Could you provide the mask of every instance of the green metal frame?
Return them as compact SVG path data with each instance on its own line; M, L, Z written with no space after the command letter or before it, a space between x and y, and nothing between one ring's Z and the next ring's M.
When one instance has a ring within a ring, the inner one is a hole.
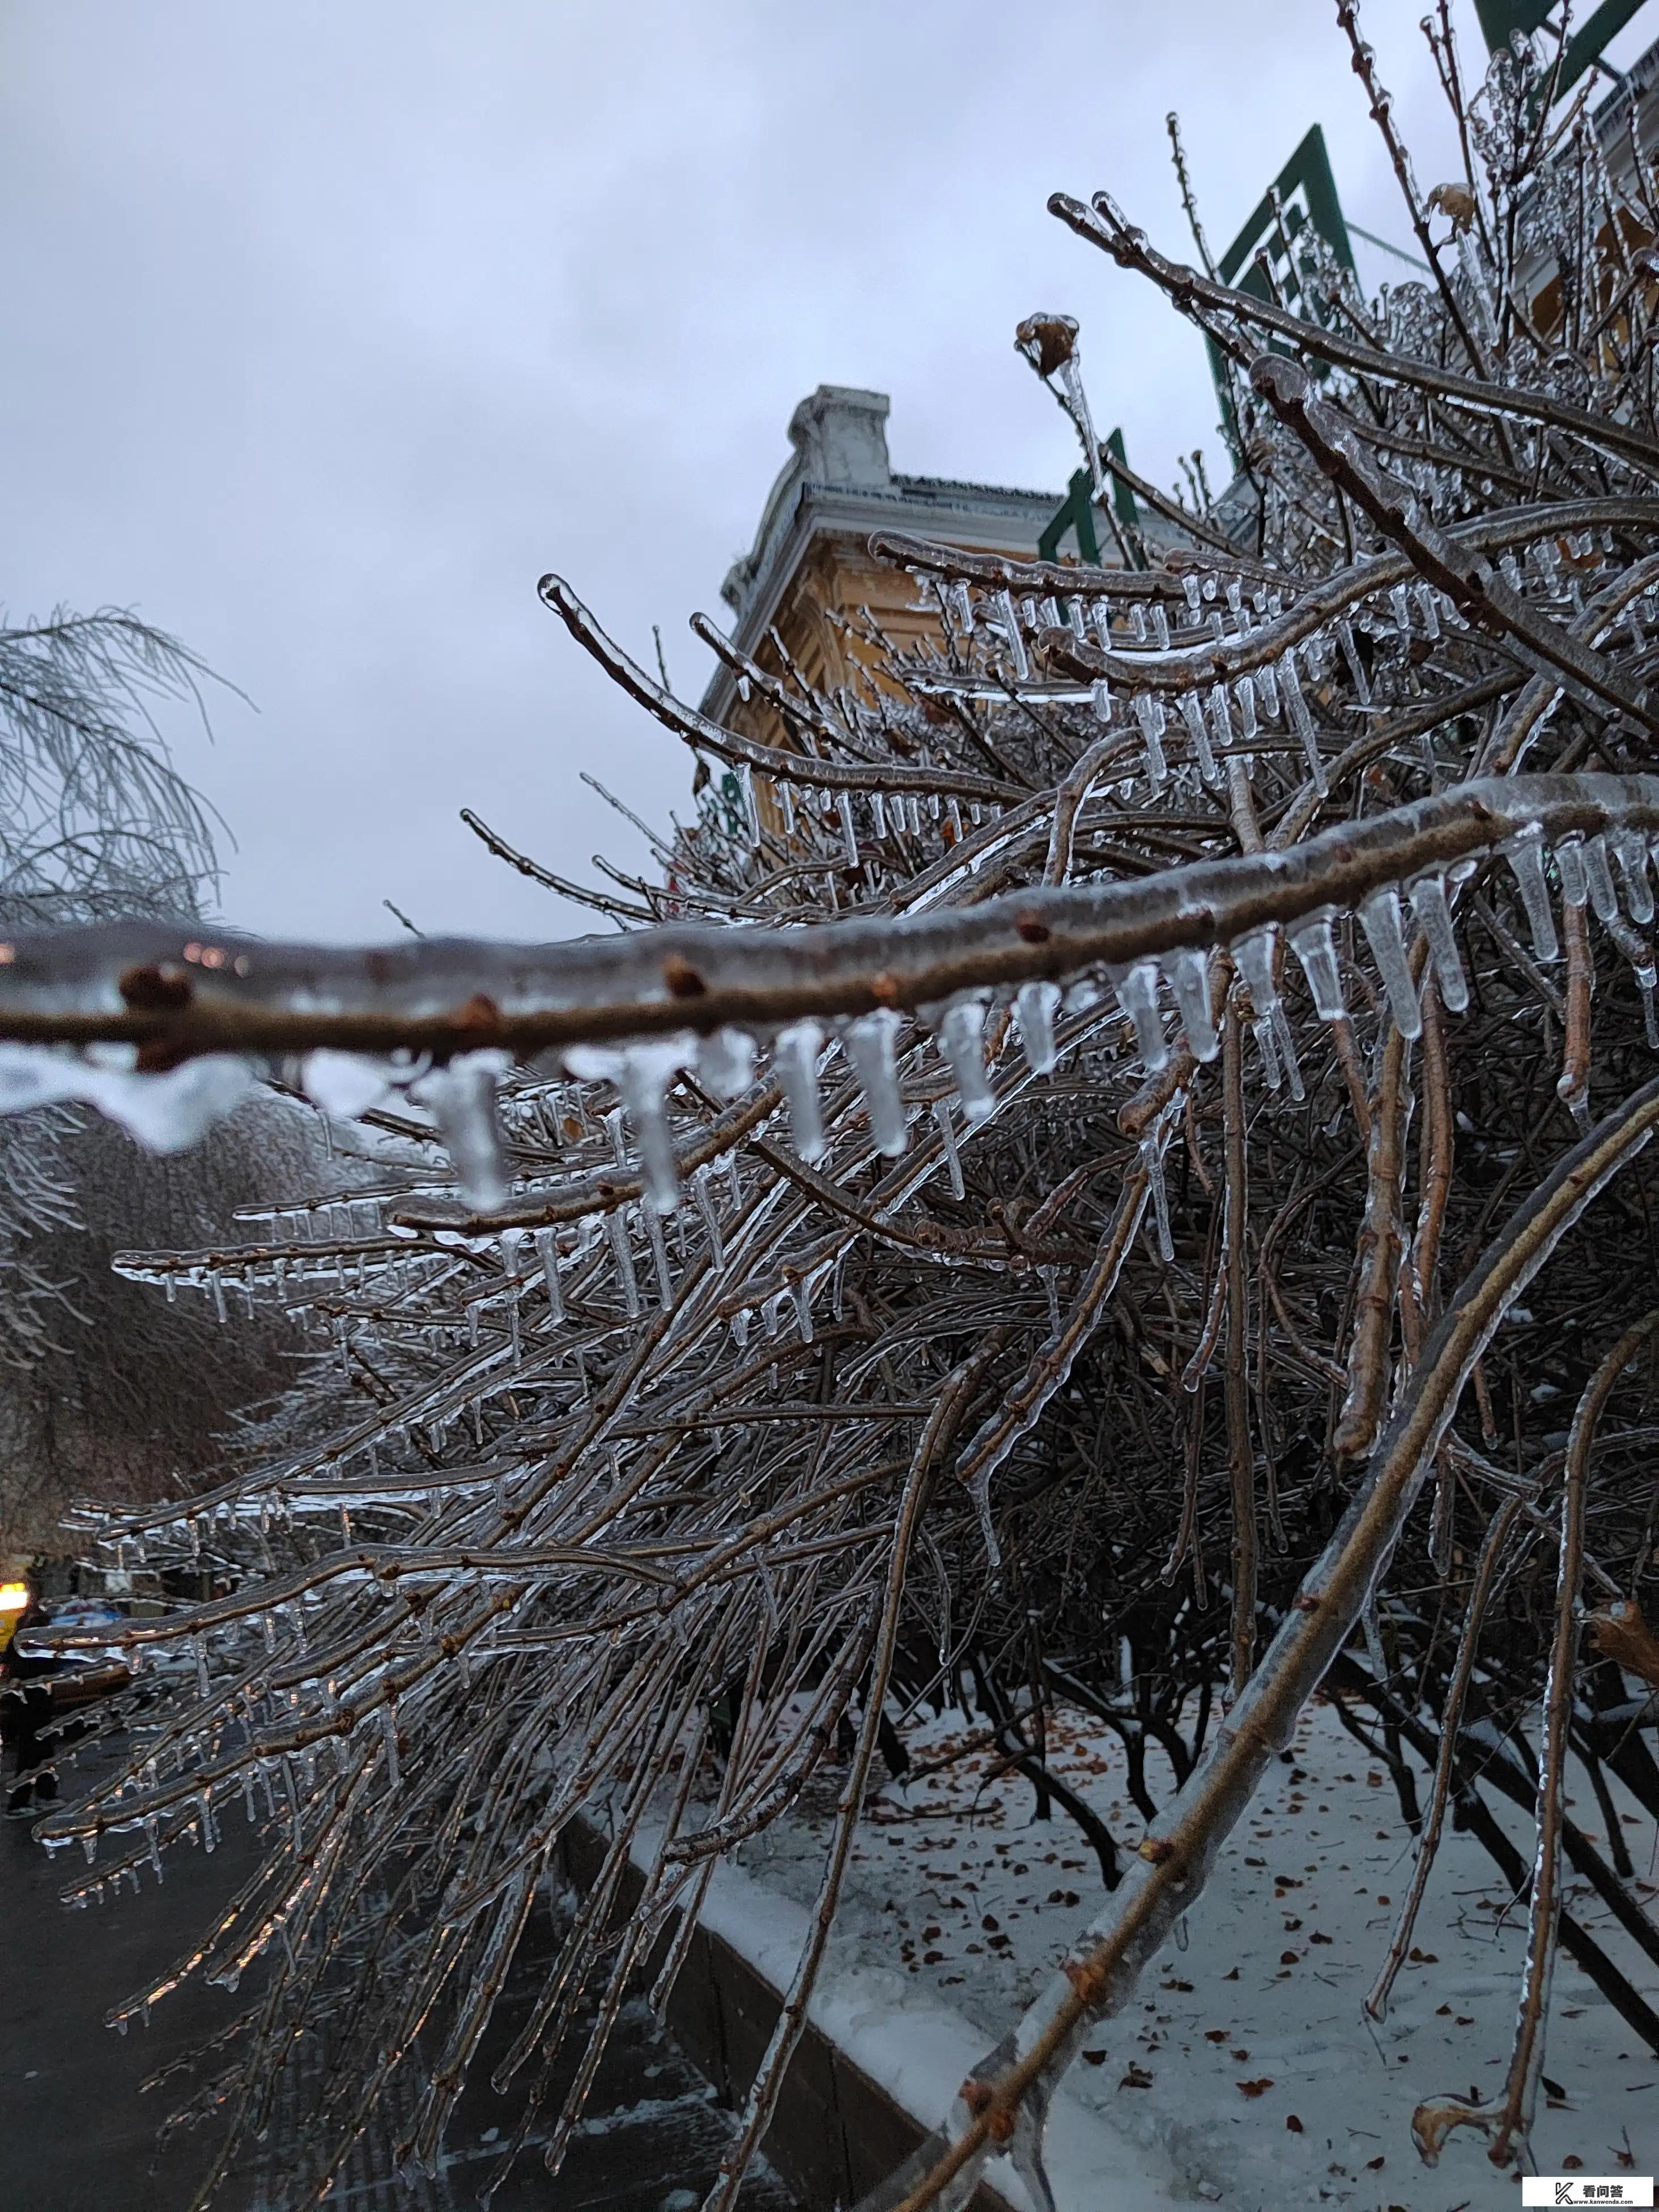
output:
M1079 468L1070 478L1066 497L1038 538L1037 556L1042 561L1057 560L1062 541L1069 531L1075 532L1079 559L1091 565L1101 566L1101 557L1093 509L1093 486L1090 471ZM1120 479L1114 479L1112 497L1114 511L1120 524L1132 531L1139 529L1139 508L1132 489ZM1106 449L1121 462L1127 462L1121 428L1114 429L1106 441Z
M1555 86L1556 98L1563 96L1598 59L1608 43L1634 16L1644 0L1604 0L1566 43ZM1476 13L1490 52L1506 49L1512 36L1529 37L1544 25L1557 0L1475 0Z
M1098 543L1093 519L1091 477L1087 469L1079 469L1070 477L1067 495L1038 538L1037 558L1050 562L1058 559L1061 541L1069 531L1075 531L1079 558L1091 565L1101 566Z
M1271 290L1257 259L1264 252L1285 295L1294 307L1302 292L1298 274L1281 244L1281 210L1283 237L1291 243L1309 224L1349 272L1356 270L1348 229L1341 208L1321 125L1310 127L1220 260L1218 270L1223 281L1257 297L1271 298ZM1212 341L1206 340L1212 376L1222 410L1222 428L1237 457L1240 446L1226 362ZM1293 198L1300 191L1306 210Z
M1267 281L1254 264L1257 252L1264 249L1275 264L1284 261L1278 245L1275 204L1289 201L1299 188L1306 196L1307 219L1346 268L1353 272L1355 264L1321 125L1311 126L1221 259L1218 270L1223 281L1261 297L1268 297ZM1304 225L1300 210L1293 205L1285 208L1285 230L1293 241ZM1300 289L1295 270L1290 268L1285 289L1293 301Z

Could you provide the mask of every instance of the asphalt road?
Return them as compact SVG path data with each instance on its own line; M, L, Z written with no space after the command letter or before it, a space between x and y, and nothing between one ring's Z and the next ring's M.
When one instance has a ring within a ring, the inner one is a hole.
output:
M58 1892L82 1864L78 1854L48 1858L21 1819L0 1817L0 2161L5 2204L19 2212L185 2212L222 2140L213 2125L176 2136L158 2150L156 2130L189 2077L175 2073L161 2088L140 2095L141 2082L210 2038L246 1999L188 1985L123 2038L101 2025L106 2011L189 1950L215 1909L252 1869L252 1844L237 1819L226 1820L220 1849L210 1856L187 1846L169 1855L162 1887L146 1873L143 1892L78 1911L63 1906ZM495 2212L691 2212L712 2177L732 2124L708 2088L638 2004L626 2008L589 2102L587 2118L559 2176L550 2179L532 2152L493 2198ZM393 2112L368 2136L328 2203L333 2212L458 2212L474 2203L493 2166L490 2146L516 2123L514 2099L494 2094L486 2077L524 2015L553 1930L544 1917L527 1940L449 2134L445 2172L432 2184L393 2179L388 2147L400 2114ZM233 2173L214 2202L216 2212L298 2212L286 2185L306 2126L304 2076L292 2083L256 2164ZM791 2198L765 2172L745 2188L743 2212L791 2212ZM568 2049L573 2071L584 2044L579 2027Z

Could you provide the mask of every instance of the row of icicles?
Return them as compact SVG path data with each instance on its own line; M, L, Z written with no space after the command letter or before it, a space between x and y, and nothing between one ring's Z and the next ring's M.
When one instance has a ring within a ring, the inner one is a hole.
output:
M1114 602L1101 595L1014 595L1007 587L985 592L976 604L967 580L957 578L939 588L939 609L963 641L983 626L1000 636L1013 679L1024 684L1033 678L1030 646L1043 632L1069 628L1079 640L1114 653L1176 661L1184 652L1211 644L1241 643L1285 611L1283 593L1258 586L1247 601L1239 578L1188 572L1180 579L1195 634L1174 635L1162 599L1132 599L1125 627L1114 628ZM1175 703L1202 782L1214 788L1221 781L1220 757L1251 744L1263 726L1283 720L1303 747L1316 791L1326 795L1326 775L1298 665L1298 656L1316 687L1340 663L1358 708L1371 704L1371 683L1355 635L1356 618L1345 614L1253 672L1178 693ZM1390 638L1404 650L1468 626L1452 603L1424 580L1388 586L1389 617L1363 612L1357 620L1378 641ZM1160 792L1170 779L1165 744L1170 714L1160 696L1145 690L1133 695L1133 708L1151 790ZM1573 616L1583 613L1583 582L1563 566L1553 538L1545 537L1528 550L1547 599L1564 598ZM1659 603L1651 589L1630 603L1624 617L1638 651L1648 641L1642 613L1659 620ZM1103 678L1092 685L1093 713L1104 727L1111 726L1115 707L1110 686ZM1526 586L1522 565L1513 551L1504 551L1497 564L1510 588L1519 595ZM1593 560L1597 544L1589 532L1568 535L1567 553L1579 563ZM848 821L848 852L856 854L856 840ZM1233 620L1231 632L1222 613L1221 599ZM1613 551L1609 533L1600 550Z
M223 1319L226 1271L240 1264L250 1309L257 1273L303 1318L295 1291L349 1291L348 1261L361 1295L373 1268L394 1300L421 1290L420 1266L448 1246L501 1250L503 1281L468 1299L467 1341L476 1349L481 1316L500 1305L517 1362L521 1296L534 1279L544 1287L549 1324L567 1320L567 1283L587 1271L576 1302L586 1303L608 1261L628 1320L642 1311L642 1279L666 1307L675 1293L665 1223L684 1195L667 1102L682 1070L720 1099L739 1097L752 1083L762 1048L745 1033L728 1027L702 1038L690 1031L623 1046L568 1048L562 1058L572 1078L613 1085L623 1103L592 1115L620 1171L632 1169L623 1120L630 1124L646 1199L583 1217L571 1228L439 1228L380 1227L380 1199L332 1202L374 1211L374 1229L355 1252L311 1252L304 1244L165 1263L133 1255L122 1272L173 1289L180 1279L208 1291ZM1593 911L1632 962L1656 1048L1654 954L1624 919L1644 927L1655 917L1648 841L1630 828L1559 840L1550 857L1536 826L1504 846L1539 963L1559 957L1547 865L1551 856L1565 902ZM814 1019L787 1024L769 1042L770 1072L787 1103L793 1149L809 1164L829 1152L820 1091L837 1045L862 1094L874 1150L896 1160L910 1144L914 1111L904 1097L900 1060L904 1017L884 1008L842 1022L832 1039ZM1408 1038L1421 1034L1421 1012L1404 930L1407 908L1423 932L1442 1002L1455 1014L1469 1003L1451 906L1457 883L1475 872L1473 860L1370 895L1356 910L1395 1023ZM499 1109L529 1110L528 1092L496 1093L505 1055L483 1052L414 1080L410 1095L431 1108L470 1200L485 1211L511 1196ZM1212 997L1212 955L1182 946L1108 972L1118 1008L1134 1030L1134 1064L1154 1074L1169 1061L1166 991L1194 1058L1209 1063L1219 1051ZM959 1144L999 1103L984 1061L989 994L964 994L932 1014L932 1034L957 1092L931 1105L939 1159L957 1197L963 1188ZM1249 993L1252 1030L1267 1087L1304 1097L1298 1054L1277 979L1279 930L1270 924L1233 940L1226 952ZM1068 987L1031 981L1013 992L1006 1007L1031 1073L1048 1075L1058 1060L1057 1016L1087 1014L1106 998L1101 984L1086 975ZM1332 913L1316 913L1284 932L1322 1020L1346 1016ZM740 1173L735 1148L719 1168L704 1162L689 1177L689 1190L716 1266L724 1256L711 1181L723 1172L740 1202ZM769 1336L790 1302L810 1339L812 1298L831 1267L810 1269L759 1304ZM325 1108L356 1078L344 1054L317 1053L306 1064L307 1086ZM546 1093L556 1093L550 1126L562 1138L582 1100L558 1085L540 1085L532 1128L549 1129ZM1159 1128L1143 1142L1164 1256L1170 1257ZM466 1164L494 1163L493 1178L468 1183ZM390 1085L398 1071L362 1063L374 1084ZM747 1340L748 1310L732 1319L739 1345ZM676 1226L681 1263L687 1258L684 1213ZM459 1333L450 1319L433 1325L451 1341Z

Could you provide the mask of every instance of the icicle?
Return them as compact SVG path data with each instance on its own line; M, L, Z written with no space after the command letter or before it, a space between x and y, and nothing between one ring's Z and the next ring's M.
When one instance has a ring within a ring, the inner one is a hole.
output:
M793 842L796 834L796 819L792 784L786 777L778 781L776 787L782 816L786 842Z
M1303 746L1316 794L1322 797L1328 795L1328 785L1314 725L1304 696L1293 653L1287 653L1281 666L1281 679L1291 726Z
M1498 334L1489 290L1472 235L1467 228L1456 232L1455 244L1462 270L1474 308L1480 336L1487 347L1495 344ZM1504 556L1512 567L1513 554ZM1517 580L1512 588L1520 591L1517 569Z
M621 1093L634 1131L651 1203L659 1213L672 1212L678 1202L678 1173L665 1106L666 1091L676 1075L697 1060L697 1040L691 1032L684 1031L666 1037L642 1040L621 1048L584 1047L567 1048L564 1060L571 1073L585 1079L610 1079Z
M971 1125L987 1119L994 1109L995 1100L985 1074L981 1042L984 1013L983 1002L970 994L951 1000L936 1024L936 1040L955 1077L965 1120Z
M1541 824L1533 823L1499 848L1516 877L1517 889L1531 933L1534 956L1541 962L1553 962L1559 957L1559 944L1545 867Z
M1057 1061L1053 1018L1062 997L1059 987L1051 981L1042 980L1025 982L1014 995L1013 1015L1028 1064L1035 1074L1049 1074Z
M1176 1000L1189 1047L1196 1059L1206 1062L1212 1060L1219 1049L1218 1040L1211 1015L1207 956L1194 948L1176 946L1162 957L1162 965Z
M1266 663L1255 673L1255 680L1263 714L1269 720L1277 719L1280 710L1279 690L1277 670L1273 663Z
M1168 770L1162 740L1165 720L1165 711L1161 701L1150 693L1141 692L1134 698L1135 711L1146 750L1147 773L1153 792L1161 791L1168 779Z
M692 1181L694 1202L708 1238L713 1264L718 1268L724 1264L723 1243L718 1214L714 1204L709 1187L711 1167L705 1164L696 1170Z
M1099 678L1093 682L1091 693L1091 710L1096 719L1103 726L1110 725L1112 716L1112 707L1110 686L1106 678Z
M605 1224L623 1293L625 1312L629 1319L637 1318L641 1310L638 1290L629 1238L623 1208L612 1211L607 1217Z
M1358 903L1358 914L1385 989L1394 1020L1404 1036L1413 1040L1422 1032L1420 1011L1406 953L1401 928L1401 907L1397 891L1389 885L1376 890Z
M796 1278L792 1285L796 1310L800 1339L805 1345L813 1341L813 1328L811 1312L811 1297L812 1285L811 1274L805 1273Z
M1370 685L1358 651L1352 623L1346 617L1337 620L1334 628L1343 657L1347 665L1358 703L1363 708L1372 703Z
M968 1486L987 1555L988 1571L993 1589L998 1585L1002 1557L994 1532L990 1509L990 1485L995 1468L988 1463L981 1468Z
M1633 963L1633 972L1642 1000L1646 1040L1651 1050L1659 1051L1659 1015L1656 1014L1655 994L1656 981L1659 975L1650 957Z
M1200 775L1206 785L1213 787L1219 780L1219 774L1200 700L1196 691L1182 694L1179 702L1180 709L1192 742Z
M1262 1064L1263 1079L1269 1091L1277 1093L1282 1087L1284 1077L1278 1050L1276 1035L1272 1021L1258 1018L1252 1024L1252 1031Z
M1103 651L1109 653L1114 649L1109 603L1098 598L1091 605L1090 615L1096 638Z
M1396 629L1402 641L1409 641L1411 631L1410 608L1407 586L1403 581L1390 586L1389 597ZM1518 581L1514 588L1520 590Z
M1279 997L1273 975L1275 941L1274 927L1270 924L1243 934L1229 946L1230 952L1248 988L1259 1020L1269 1018Z
M933 1103L933 1113L939 1133L953 1196L959 1200L965 1196L965 1189L957 1145L951 1105L948 1097L941 1097Z
M1011 593L1006 590L995 594L995 603L1013 662L1017 680L1023 682L1028 680L1030 674L1030 666L1021 628Z
M1585 866L1583 840L1576 834L1562 839L1556 847L1554 854L1565 905L1582 908L1588 902L1589 893L1589 879Z
M1420 580L1414 586L1425 637L1431 641L1438 641L1441 635L1437 596L1433 587L1425 580Z
M1606 926L1620 917L1620 906L1608 860L1607 846L1603 836L1598 834L1585 839L1582 849L1590 905L1598 919Z
M432 1113L458 1178L465 1204L479 1212L492 1211L506 1204L510 1187L496 1109L497 1081L513 1064L507 1052L492 1048L457 1056L444 1067L430 1070L410 1091L411 1097Z
M1645 842L1638 831L1620 827L1608 833L1607 842L1624 885L1626 904L1633 922L1646 927L1654 920L1655 904L1648 877L1648 854Z
M887 835L886 811L884 794L878 789L868 793L875 838L878 842L884 840Z
M1161 1259L1168 1264L1175 1256L1164 1163L1164 1145L1161 1134L1151 1131L1141 1140L1139 1149L1141 1162L1148 1177L1155 1218L1158 1247Z
M1187 572L1181 579L1190 619L1195 624L1201 621L1202 605L1200 577L1196 572Z
M1233 733L1231 719L1228 689L1224 684L1218 683L1212 687L1209 696L1209 710L1215 745L1218 751L1224 751L1231 745Z
M1252 1026L1269 1089L1279 1089L1282 1073L1288 1075L1292 1097L1299 1101L1305 1094L1293 1037L1274 979L1275 933L1272 924L1246 933L1230 946L1231 953L1249 988L1256 1018Z
M309 1099L325 1114L342 1120L354 1120L384 1103L393 1093L392 1063L360 1054L319 1048L307 1054L301 1066L301 1084Z
M746 1346L750 1334L750 1316L749 1310L741 1308L730 1317L730 1328L735 1346L740 1352Z
M896 1072L895 1040L902 1018L890 1008L881 1008L852 1021L842 1033L842 1043L852 1061L866 1103L872 1134L878 1150L886 1157L898 1157L906 1146L906 1117Z
M780 1291L770 1295L763 1303L761 1310L764 1333L769 1340L775 1340L779 1332L781 1310L784 1294Z
M1304 970L1317 1013L1325 1020L1343 1018L1346 1012L1340 985L1338 960L1328 909L1309 917L1287 933L1290 944Z
M1413 910L1426 938L1442 1000L1449 1012L1462 1012L1468 1004L1468 989L1462 964L1443 879L1436 873L1419 877L1410 887L1409 896Z
M559 1253L556 1234L552 1230L544 1228L535 1232L534 1243L542 1269L548 1297L550 1321L555 1324L562 1323L565 1318L559 1272Z
M972 635L975 625L972 601L968 584L964 580L957 580L951 585L951 601L957 626L964 635Z
M659 1292L659 1304L665 1308L672 1302L672 1285L660 1214L654 1208L647 1207L641 1210L652 1255Z
M837 806L848 866L858 867L860 856L850 792L843 790L837 794Z
M1246 673L1238 678L1234 687L1234 696L1238 709L1243 740L1247 745L1252 744L1257 736L1256 695L1253 678Z
M780 1030L773 1047L773 1069L788 1100L793 1141L799 1158L809 1163L822 1158L827 1149L822 1123L817 1086L817 1065L823 1034L817 1022L805 1018Z
M696 1049L696 1071L699 1081L721 1100L732 1100L747 1090L752 1079L756 1054L756 1042L745 1031L726 1025L700 1039Z
M1108 970L1122 1008L1129 1016L1135 1029L1138 1048L1147 1073L1155 1073L1167 1063L1168 1051L1158 1002L1158 968L1157 959L1148 958L1133 963L1126 969Z
M198 1696L205 1700L210 1696L210 1686L207 1660L205 1638L199 1633L192 1638Z
M395 1791L399 1788L401 1779L398 1754L398 1735L395 1716L391 1703L386 1703L380 1707L383 1743L386 1753L389 1788Z
M1130 610L1131 627L1134 642L1143 646L1148 641L1148 631L1146 609L1144 604L1136 599L1132 605Z

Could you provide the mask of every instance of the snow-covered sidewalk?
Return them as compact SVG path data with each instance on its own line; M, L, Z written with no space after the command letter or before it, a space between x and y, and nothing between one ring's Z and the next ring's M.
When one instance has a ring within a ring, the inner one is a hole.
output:
M1050 2167L1062 2212L1210 2201L1254 2212L1325 2203L1426 2212L1515 2205L1516 2179L1494 2172L1473 2132L1455 2135L1437 2171L1421 2166L1408 2132L1412 2107L1431 2092L1492 2094L1502 2080L1512 2028L1524 1923L1492 1862L1470 1837L1448 1832L1388 2020L1375 2026L1360 2012L1410 1875L1413 1846L1388 1778L1321 1703L1304 1717L1292 1751L1227 1845L1180 1948L1164 1954L1136 2007L1093 2036L1056 2106ZM1100 1873L1092 1852L1063 1812L1037 1822L1030 1785L1016 1773L989 1779L999 1760L988 1746L956 1753L983 1724L952 1712L905 1729L916 1779L888 1786L860 1831L812 2016L815 2024L926 2126L938 2124L964 2074L1004 2031L1101 1902ZM1534 2136L1541 2169L1653 2172L1659 2160L1659 2063L1565 1955L1559 1966L1545 2070L1552 2090ZM704 1920L779 1988L789 1982L822 1864L823 1828L809 1805L775 1826L716 1878ZM1141 1832L1116 1737L1073 1712L1049 1726L1048 1759L1132 1850ZM1651 2002L1659 1975L1573 1883L1568 1904ZM1625 1799L1619 1805L1638 1875L1656 1882L1653 1824ZM1507 1806L1498 1817L1529 1856L1530 1823ZM1013 2203L1024 2198L1002 2161L990 2177ZM1154 1796L1168 1794L1170 1774L1148 1759ZM1595 1835L1595 1807L1584 1804L1580 1821Z

